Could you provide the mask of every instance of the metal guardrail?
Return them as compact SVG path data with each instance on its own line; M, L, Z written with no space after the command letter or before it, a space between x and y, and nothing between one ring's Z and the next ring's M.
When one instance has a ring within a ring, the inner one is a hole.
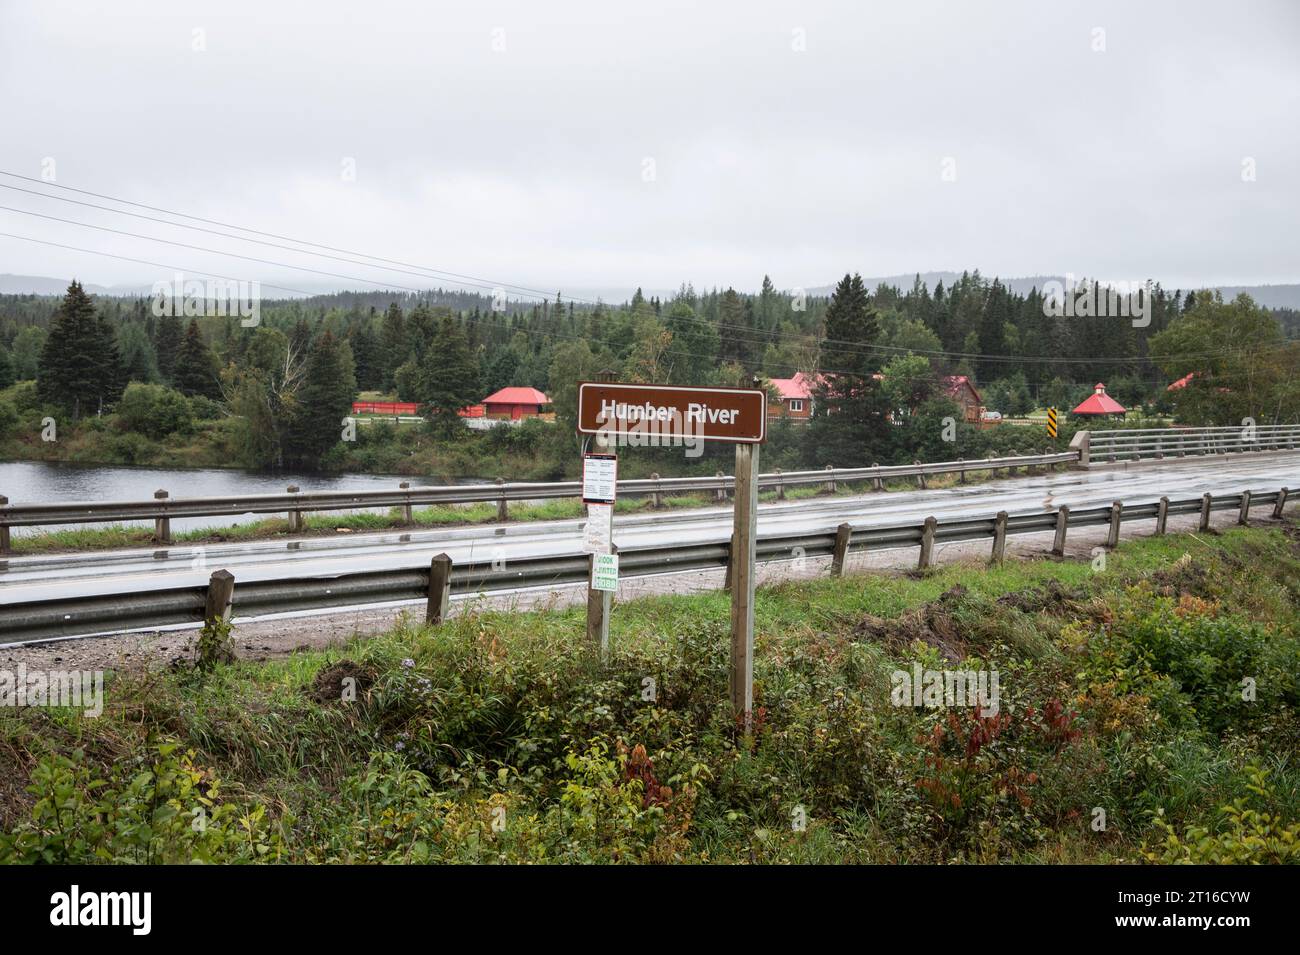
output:
M1175 456L1268 451L1300 448L1300 425L1257 425L1250 428L1238 426L1195 428L1122 429L1116 430L1090 431L1088 441L1089 453L1093 461Z
M1200 528L1208 529L1211 511L1238 510L1238 523L1245 524L1250 508L1273 505L1273 518L1280 518L1289 497L1286 489L1269 493L1242 493L1126 506L1118 500L1109 506L1074 510L1064 506L1054 511L938 522L933 516L920 523L855 528L847 523L830 532L759 537L757 559L764 562L831 556L833 574L842 574L846 556L852 552L920 546L919 568L932 566L934 543L993 539L993 560L1003 559L1007 535L1056 532L1053 553L1063 554L1068 527L1109 525L1108 547L1118 546L1121 523L1155 519L1157 535L1163 533L1168 515L1200 513ZM209 588L190 585L137 593L74 597L0 605L0 640L37 640L203 622ZM240 618L290 611L429 599L435 572L433 567L251 582L234 586L230 610ZM500 561L476 561L451 567L448 592L463 595L586 583L590 570L590 557L579 554ZM731 544L720 542L620 549L620 577L629 578L694 570L728 568Z
M240 495L220 497L171 498L162 490L151 500L104 502L64 502L48 504L11 504L7 497L0 497L0 555L10 552L10 527L113 522L154 519L157 542L169 543L171 518L239 516L250 514L288 513L291 530L301 529L303 513L371 508L400 508L405 523L412 523L412 507L440 504L497 503L499 520L508 518L508 501L580 498L581 482L498 482L494 484L416 487L405 486L389 491L318 492ZM872 481L877 490L889 479L916 478L922 487L928 476L957 473L964 479L967 472L1066 465L1079 462L1077 450L1054 453L865 468L842 468L762 474L759 478L760 490L776 490L783 497L786 488L823 484L831 491L840 483ZM618 481L620 496L651 496L659 503L663 494L713 493L721 499L734 490L735 477L719 473L713 477L650 478Z

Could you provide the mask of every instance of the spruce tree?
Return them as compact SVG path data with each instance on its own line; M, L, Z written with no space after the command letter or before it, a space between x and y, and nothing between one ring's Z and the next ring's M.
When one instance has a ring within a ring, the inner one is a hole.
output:
M219 397L220 391L217 377L216 358L204 340L196 319L192 318L176 355L172 386L188 396Z
M340 440L343 419L350 413L356 390L352 359L345 344L336 339L328 329L316 341L308 354L303 384L297 395L297 407L289 428L288 454L294 463L308 467L318 467L322 456Z
M164 381L171 383L175 372L176 359L183 337L183 331L179 318L174 315L164 315L159 317L156 327L154 339L154 346L159 374Z
M15 376L14 365L8 351L2 346L0 346L0 389L6 388L15 383Z
M814 390L814 418L807 431L808 453L819 464L830 463L840 466L854 466L869 463L886 448L889 439L887 405L873 376L880 366L879 358L873 348L880 334L879 318L872 308L860 275L846 275L837 285L826 311L817 385Z
M420 401L426 406L426 414L437 429L445 434L455 433L460 426L458 410L481 400L478 366L469 350L464 332L451 317L444 317L439 326L437 337L430 345L420 366L417 387Z
M75 421L85 414L100 412L121 394L122 384L116 346L107 322L97 316L94 304L77 280L73 280L53 317L37 370L37 392L42 401L68 410Z

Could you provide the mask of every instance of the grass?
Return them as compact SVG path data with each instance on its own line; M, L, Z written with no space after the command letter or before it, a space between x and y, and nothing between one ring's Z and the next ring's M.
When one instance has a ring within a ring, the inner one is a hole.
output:
M0 713L0 860L448 862L1015 862L1300 861L1300 728L1295 670L1300 657L1300 533L1293 527L1138 539L1113 552L1101 574L1087 562L1037 560L993 566L950 565L927 575L887 574L788 582L760 589L756 599L755 733L739 733L727 701L728 597L720 592L620 601L611 616L611 657L602 663L586 642L581 609L513 613L470 608L439 627L402 626L386 635L276 661L116 675L99 720L67 711L27 710ZM917 709L890 705L891 672L918 662L930 668L994 669L1001 674L1000 716L984 721L960 707ZM186 819L202 795L211 818L203 834L169 820ZM51 818L37 799L47 791L62 793L63 816ZM139 777L173 785L161 795L131 788ZM1239 699L1242 674L1258 681L1258 700ZM1094 807L1106 807L1105 831L1089 826ZM1237 800L1266 818L1222 811Z

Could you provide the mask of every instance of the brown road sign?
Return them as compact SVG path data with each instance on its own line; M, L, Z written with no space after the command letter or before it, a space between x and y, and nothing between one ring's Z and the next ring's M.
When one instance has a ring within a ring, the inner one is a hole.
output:
M579 433L611 435L652 434L667 437L755 444L766 440L767 394L759 389L695 387L597 382L579 383L577 429Z

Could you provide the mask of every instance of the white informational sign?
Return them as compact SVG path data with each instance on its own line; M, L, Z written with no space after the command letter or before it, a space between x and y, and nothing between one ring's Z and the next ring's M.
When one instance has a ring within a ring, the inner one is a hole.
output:
M613 506L608 504L593 504L588 505L588 517L584 530L584 539L583 548L585 552L596 554L609 554L612 549L612 532Z
M599 454L593 453L584 455L583 462L583 491L582 498L585 503L614 504L616 496L617 470L617 456L613 454Z
M617 590L618 578L618 554L596 554L593 563L591 587L595 590L612 592Z

